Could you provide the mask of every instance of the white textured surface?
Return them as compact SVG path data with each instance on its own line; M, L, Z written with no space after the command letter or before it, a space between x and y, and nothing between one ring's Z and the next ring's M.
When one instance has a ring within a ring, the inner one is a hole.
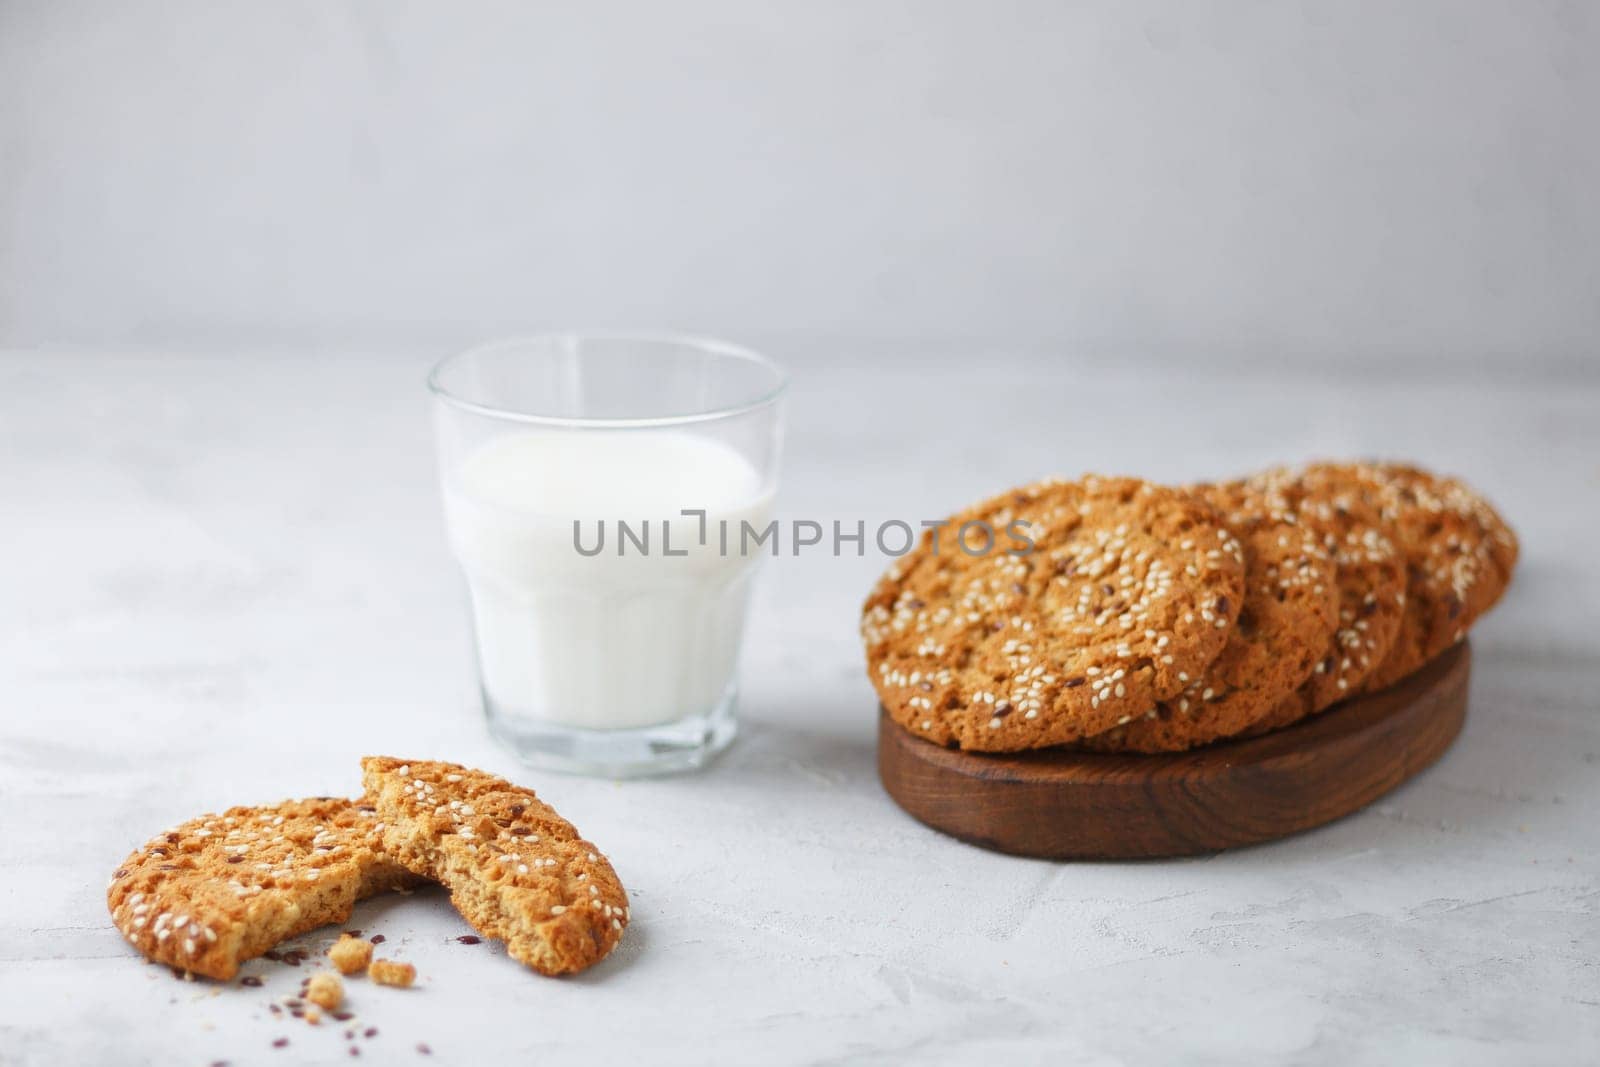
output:
M616 957L575 981L540 980L489 947L454 943L465 928L436 894L368 904L353 921L420 967L420 989L405 993L351 983L367 1062L420 1062L413 1045L427 1041L439 1062L730 1063L1169 1061L1182 1049L1191 1062L1567 1062L1600 1045L1600 727L1596 715L1600 500L1600 384L1462 384L1396 375L1380 388L1355 378L1273 379L989 361L877 364L842 357L799 361L782 507L791 517L934 518L981 493L1043 472L1103 468L1181 479L1324 453L1398 453L1467 474L1501 505L1523 534L1524 562L1510 599L1476 631L1477 665L1468 727L1440 764L1362 814L1293 840L1198 861L1059 865L987 854L922 829L881 794L873 768L873 703L854 638L857 604L881 559L781 558L764 574L747 659L744 737L702 775L622 784L524 773L485 739L473 713L463 606L443 543L417 359L0 355L0 1063L349 1063L340 1034L268 1015L267 1000L293 991L303 971L258 962L264 989L185 984L133 957L109 924L101 895L110 870L145 835L200 810L357 787L357 757L373 751L455 758L528 780L609 852L633 895L635 923Z
M412 3L383 0L5 0L0 5L0 343L183 344L456 342L550 326L711 325L723 333L978 341L1300 361L1401 356L1447 367L1516 357L1570 368L1600 344L1600 129L1600 7L1575 0L1320 0L814 0L774 5L734 0Z

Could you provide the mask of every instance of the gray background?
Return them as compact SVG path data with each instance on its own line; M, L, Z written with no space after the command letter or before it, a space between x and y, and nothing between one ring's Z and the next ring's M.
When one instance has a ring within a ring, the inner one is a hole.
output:
M684 328L779 344L790 358L832 347L870 353L1013 351L1039 357L1370 367L1591 375L1600 344L1600 62L1600 8L1593 4L1469 0L1393 3L843 2L352 3L94 3L0 0L0 344L222 349L244 346L442 349L507 332L573 325Z

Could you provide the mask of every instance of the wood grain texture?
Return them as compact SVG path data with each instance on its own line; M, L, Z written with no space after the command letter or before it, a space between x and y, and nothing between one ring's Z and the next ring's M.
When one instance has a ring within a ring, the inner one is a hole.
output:
M1058 749L1004 756L969 753L933 745L908 733L880 712L878 767L883 786L901 807L927 825L984 848L1033 857L1061 859L1124 859L1187 856L1272 840L1322 825L1367 805L1436 761L1460 732L1465 716L1472 653L1464 641L1398 684L1273 734L1170 755L1110 755Z

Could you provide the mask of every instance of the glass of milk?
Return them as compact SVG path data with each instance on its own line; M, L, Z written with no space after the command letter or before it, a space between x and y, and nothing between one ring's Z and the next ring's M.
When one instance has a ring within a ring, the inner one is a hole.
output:
M431 374L448 534L469 594L483 706L491 732L525 761L542 767L609 776L648 774L698 767L734 738L739 653L753 571L777 540L761 538L771 521L781 439L782 370L759 354L717 341L671 336L559 334L500 342L447 358Z

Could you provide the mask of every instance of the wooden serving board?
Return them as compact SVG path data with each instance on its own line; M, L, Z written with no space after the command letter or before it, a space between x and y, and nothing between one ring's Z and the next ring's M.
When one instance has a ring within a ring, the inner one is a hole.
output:
M1465 641L1389 689L1353 700L1279 732L1170 755L1112 755L1053 749L1017 754L979 754L944 748L911 735L880 711L878 765L883 786L903 809L929 826L981 847L1014 854L1053 859L1124 859L1187 856L1272 840L1322 825L1365 806L1432 764L1453 742L1465 720L1471 656Z

